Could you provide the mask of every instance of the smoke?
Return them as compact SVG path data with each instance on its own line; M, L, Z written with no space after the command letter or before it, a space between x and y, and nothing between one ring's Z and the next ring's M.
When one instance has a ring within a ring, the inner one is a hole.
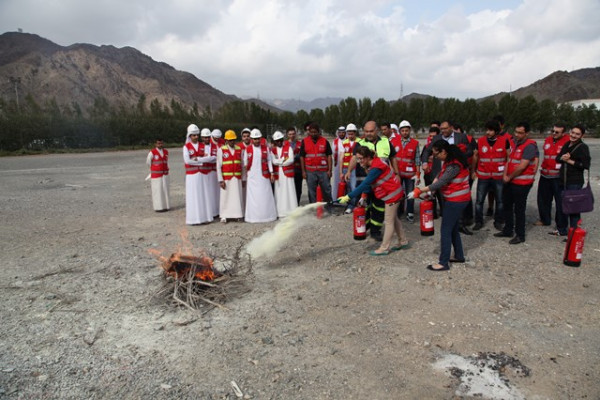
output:
M291 214L284 218L272 229L266 232L260 236L254 239L246 246L245 251L254 259L264 256L270 257L276 254L286 243L292 236L296 232L313 218L306 215L309 211L316 209L318 206L322 206L326 203L312 203L295 209Z

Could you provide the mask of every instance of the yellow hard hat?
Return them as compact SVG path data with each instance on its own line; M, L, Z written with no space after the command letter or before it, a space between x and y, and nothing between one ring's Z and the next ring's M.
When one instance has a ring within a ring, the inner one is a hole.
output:
M236 135L234 131L232 130L228 130L225 132L224 139L227 140L236 140Z

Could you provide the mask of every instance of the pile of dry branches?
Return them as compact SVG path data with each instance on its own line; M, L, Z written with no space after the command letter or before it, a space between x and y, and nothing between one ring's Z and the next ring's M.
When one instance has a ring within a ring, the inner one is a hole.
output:
M209 280L201 279L199 275L205 275L206 268L213 268L213 260L205 256L198 256L180 255L176 258L174 254L168 259L161 257L161 266L165 272L165 284L157 295L166 297L177 305L186 307L193 310L203 310L207 312L215 307L226 308L223 304L236 297L249 291L251 282L253 278L252 269L252 259L246 254L242 254L242 246L239 246L231 258L223 257L219 259L221 267L214 270L214 278ZM180 262L173 259L179 260L184 259L189 263L189 268L182 270L174 271Z

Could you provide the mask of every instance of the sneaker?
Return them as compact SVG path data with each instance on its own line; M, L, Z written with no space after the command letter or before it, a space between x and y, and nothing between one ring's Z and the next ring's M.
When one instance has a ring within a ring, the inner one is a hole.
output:
M344 212L346 214L350 214L354 211L350 208L346 208Z
M408 213L407 216L407 221L410 223L414 223L414 214L412 213Z
M220 221L221 223L226 224L227 223L227 219L225 218L221 218Z
M482 223L478 222L476 223L475 224L472 229L473 231L477 231L481 229L482 229L483 225Z

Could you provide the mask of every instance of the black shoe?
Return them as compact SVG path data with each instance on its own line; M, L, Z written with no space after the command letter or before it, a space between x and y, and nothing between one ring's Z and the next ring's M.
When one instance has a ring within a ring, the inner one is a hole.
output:
M492 208L488 208L486 212L486 216L493 216L494 210Z
M510 240L509 243L510 244L519 244L525 242L525 240L526 239L516 236Z
M499 222L494 222L494 224L493 225L495 229L501 231L503 230L504 224Z
M482 223L479 222L475 223L475 224L472 229L474 230L472 231L477 231L481 229L482 229L483 225Z
M459 232L464 234L467 235L473 235L473 232L469 230L466 226L465 227L464 225L459 228Z
M502 230L501 232L498 232L493 235L495 237L512 237L512 234L506 233L505 234Z
M444 266L441 268L437 268L439 269L434 268L433 265L428 265L427 268L428 270L433 271L446 271L450 269L448 266Z
M465 263L466 260L465 259L461 259L451 258L450 257L449 262L454 263Z
M376 241L381 242L382 240L382 234L379 230L379 232L374 232L372 231L370 235L370 237Z

